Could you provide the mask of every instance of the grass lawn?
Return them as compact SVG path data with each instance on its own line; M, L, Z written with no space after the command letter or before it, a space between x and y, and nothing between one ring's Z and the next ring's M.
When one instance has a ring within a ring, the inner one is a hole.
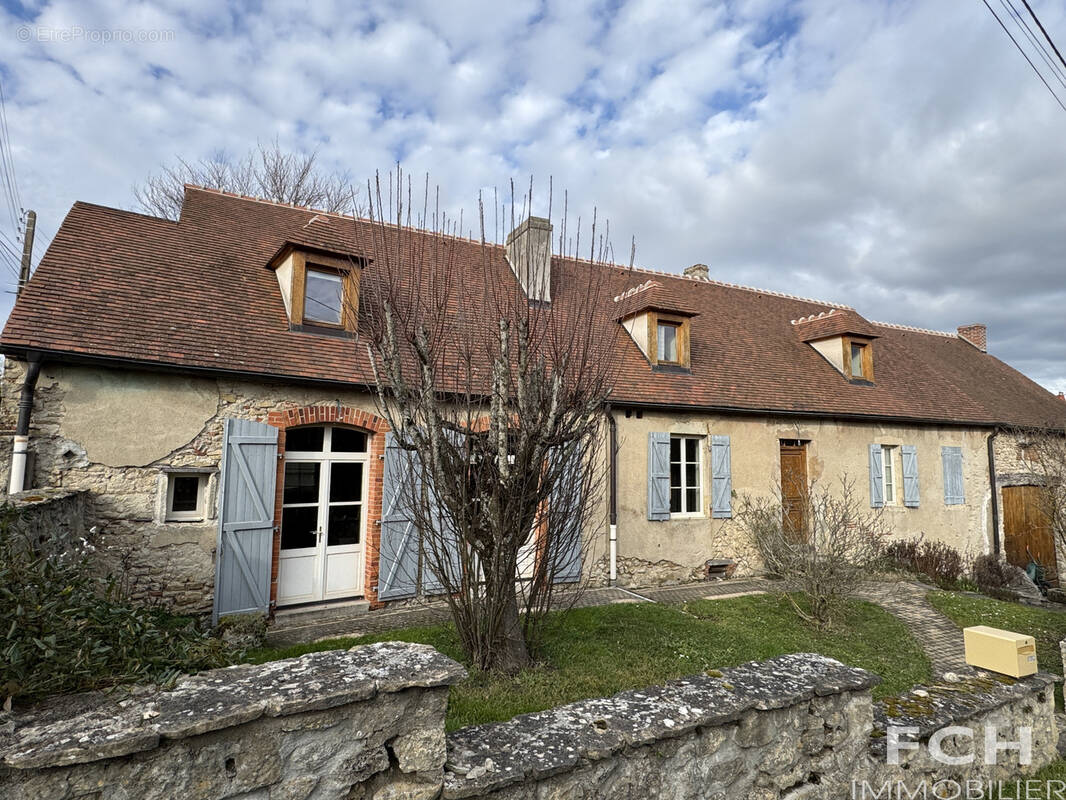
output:
M447 729L501 720L581 699L607 695L684 676L792 652L818 652L881 675L886 680L873 691L878 696L897 694L930 677L930 662L903 624L875 605L855 600L836 630L822 634L800 621L781 598L764 595L711 601L699 601L676 607L647 603L613 605L555 613L548 618L537 665L512 678L477 672L451 690ZM370 636L338 639L250 653L247 660L258 663L313 652L387 640L428 643L457 660L464 660L454 628L450 624L397 630Z
M929 593L928 599L932 605L951 619L962 628L977 625L984 625L1030 635L1036 638L1038 666L1043 671L1059 675L1063 674L1059 642L1066 637L1066 613L1037 608L977 595L937 591ZM1061 702L1061 694L1056 692L1057 702Z

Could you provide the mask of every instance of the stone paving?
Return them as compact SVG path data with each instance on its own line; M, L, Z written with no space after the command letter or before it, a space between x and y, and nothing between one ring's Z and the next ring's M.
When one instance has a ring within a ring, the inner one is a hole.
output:
M904 622L929 656L935 674L940 675L946 672L967 672L972 670L965 662L962 631L954 622L934 608L926 599L926 593L935 588L918 582L901 581L868 583L859 591L859 597L878 604Z
M860 597L883 607L906 624L922 645L930 659L935 673L969 671L965 662L961 631L954 623L931 606L925 598L925 593L933 588L920 583L902 581L865 584L859 593ZM396 628L437 624L450 618L447 606L439 601L342 617L312 620L302 624L297 619L275 627L268 635L268 643L274 647L338 637L366 635ZM561 594L557 603L560 607L590 607L616 603L649 602L676 604L702 599L720 599L766 592L772 583L760 577L632 589L609 587L586 589L575 599L568 593Z

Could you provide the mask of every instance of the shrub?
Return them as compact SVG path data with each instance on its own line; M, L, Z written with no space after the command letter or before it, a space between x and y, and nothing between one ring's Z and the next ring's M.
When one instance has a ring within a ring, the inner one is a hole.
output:
M972 570L973 578L978 587L983 590L1004 588L1009 581L1004 562L994 555L981 555L975 559Z
M964 560L959 551L941 542L929 542L920 537L912 540L899 540L889 543L885 549L886 561L893 566L928 577L941 587L954 587L958 582L964 573Z
M734 520L747 534L769 576L779 579L778 588L801 618L822 628L829 628L846 606L846 598L852 594L867 574L882 562L885 532L880 511L870 511L856 495L853 482L843 476L838 489L808 487L803 515L803 530L796 531L784 526L785 508L780 496L772 500L744 497ZM796 509L790 509L789 518L796 519Z
M140 607L117 595L114 582L97 577L88 563L92 548L85 540L59 548L44 546L21 531L16 513L7 506L0 508L0 695L9 707L13 698L30 700L51 694L80 691L133 682L171 683L180 673L229 664L233 656L226 644L201 630L194 619L176 616L158 608Z

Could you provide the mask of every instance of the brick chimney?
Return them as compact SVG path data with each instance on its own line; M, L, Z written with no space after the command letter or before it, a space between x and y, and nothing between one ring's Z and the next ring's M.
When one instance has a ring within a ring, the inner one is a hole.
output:
M1058 395L1059 399L1066 401L1066 393L1062 392L1059 392Z
M552 224L549 219L531 216L518 225L506 238L506 254L507 260L530 301L551 302L551 292Z
M690 266L684 269L683 274L688 277L704 280L709 280L709 269L707 265L698 263Z
M983 352L987 352L987 330L985 325L980 323L964 326L958 326L957 331L959 336Z

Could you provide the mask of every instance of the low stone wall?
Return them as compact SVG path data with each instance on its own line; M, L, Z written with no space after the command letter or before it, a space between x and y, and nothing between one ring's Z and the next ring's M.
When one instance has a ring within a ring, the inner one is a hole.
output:
M403 643L381 643L343 651L322 652L260 666L242 665L187 678L172 691L70 699L26 717L15 717L0 726L0 796L8 800L71 800L79 798L126 800L191 800L238 797L248 800L324 798L434 798L440 793L445 755L444 723L448 686L466 675L462 667L429 646Z
M933 796L959 796L945 789L936 795L930 790L937 781L965 785L965 781L1008 782L1056 759L1058 738L1055 720L1054 700L1056 677L1042 673L1020 680L984 671L958 676L947 674L948 680L915 689L905 695L874 704L874 734L871 740L870 767L864 778L877 791L888 785L892 796L912 796L924 784ZM993 762L985 762L986 735L1001 745L1020 742L1028 736L1031 748L1031 765L1020 764L1020 752L1012 747L996 750ZM902 743L917 743L918 747L897 747L899 764L887 764L889 727L912 729L913 734L898 737ZM934 757L929 738L938 732L953 726L959 730L943 738L939 746L943 754L962 761L953 765Z
M186 679L172 692L144 691L63 700L52 706L0 721L0 797L20 800L241 798L245 800L381 800L587 798L742 798L760 800L964 796L933 788L942 782L1013 779L1055 759L1054 678L1042 674L1018 681L979 672L875 704L870 695L878 677L819 655L797 654L573 704L499 723L444 733L448 686L466 674L459 665L424 644L383 643L254 666L233 667ZM1006 751L997 765L985 764L980 754L987 726L995 726L998 742L1022 739L1022 727L1032 730L1032 764L1021 766L1016 752ZM929 739L948 725L971 727L974 741L958 729L940 744L949 756L979 752L973 764L953 766L933 759ZM902 749L901 764L887 764L889 726L910 727L918 749Z
M91 500L88 491L76 491L51 488L53 489L31 490L10 496L8 501L15 513L12 524L28 536L34 547L39 550L60 553L70 551L75 544L89 536L89 522L91 511Z
M465 728L449 736L444 798L619 798L689 797L766 799L793 796L841 797L854 765L865 757L872 720L870 690L879 678L822 656L805 654L785 656L724 671L721 677L699 676L648 689L624 692L613 697L583 701L499 724Z
M870 691L877 677L816 654L787 655L723 671L720 677L699 676L607 698L583 701L504 723L466 728L449 735L444 797L531 800L535 798L604 798L668 797L770 800L826 798L960 796L934 793L937 781L1007 780L1031 772L1055 759L1054 678L1042 674L1019 681L983 673L916 690L905 697L873 704ZM998 764L985 764L982 755L986 726L994 726L1000 742L1019 740L1021 727L1032 728L1032 764L1021 766L1016 751L1001 751ZM956 757L979 751L973 764L953 766L933 760L928 741L937 730L952 725L972 728L974 742L960 734L943 741L943 752ZM898 765L887 763L886 731L889 725L917 728L911 738L919 748L902 750Z

